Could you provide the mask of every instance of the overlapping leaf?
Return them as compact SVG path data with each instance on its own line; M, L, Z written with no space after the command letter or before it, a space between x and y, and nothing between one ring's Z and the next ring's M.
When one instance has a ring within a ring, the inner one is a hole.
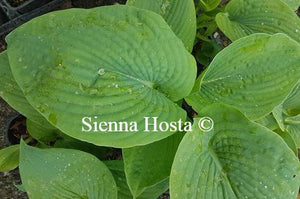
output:
M276 120L279 126L280 130L284 132L286 131L291 134L298 148L300 147L300 95L300 82L298 82L292 91L282 104L281 104L274 108L273 113L274 117Z
M41 142L46 143L51 141L55 141L58 136L58 130L54 128L47 128L47 126L43 126L43 125L37 122L35 122L27 118L26 122L26 126L29 133L33 138Z
M19 164L19 145L13 145L8 147L7 147L0 150L0 172L3 172L12 170L16 168Z
M39 198L48 199L80 199L84 198L95 199L117 199L117 190L115 182L112 175L106 166L94 156L80 151L67 149L39 149L27 146L24 142L21 143L20 162L20 172L23 185L28 194L31 199L41 199Z
M293 151L287 146L280 136L264 127L249 121L242 113L235 109L222 105L213 105L203 109L199 114L199 118L206 117L210 117L214 122L214 128L208 132L203 132L199 129L198 124L199 119L195 120L194 128L192 132L187 133L180 145L173 164L170 182L171 199L189 199L208 198L217 199L222 198L226 199L249 198L273 198L277 199L288 198L296 198L298 193L300 178L300 166L298 158L294 155Z
M298 155L298 149L296 144L295 141L294 137L288 132L286 131L284 132L279 129L278 129L273 132L275 132L282 137L282 138L290 148L295 154L297 157Z
M293 11L297 11L298 7L299 9L300 4L300 0L280 0L286 3Z
M124 166L123 161L115 160L113 161L106 161L104 162L106 165L110 170L116 182L116 184L118 188L118 199L132 199L133 197L127 183L125 174L124 170Z
M196 16L194 2L193 0L135 0L127 0L127 5L145 9L150 10L159 14L163 17L172 29L177 36L182 40L188 50L188 51L192 51L195 37L196 35Z
M300 113L299 115L291 117L287 117L284 122L285 122L285 130L289 132L291 134L295 141L298 148L300 148Z
M272 113L256 121L257 123L261 124L261 125L266 127L273 131L274 130L279 129L279 126L277 122Z
M46 120L39 113L39 112L34 109L28 102L25 97L23 93L17 84L11 72L11 71L7 55L6 51L0 54L0 66L1 64L0 71L0 95L6 102L20 113L34 121L39 123L45 127L45 128L49 128L53 129L54 127Z
M111 171L116 181L118 189L118 199L134 199L132 198L141 199L157 199L157 197L163 193L168 187L169 183L169 179L168 178L150 187L147 187L147 189L145 189L143 193L136 197L133 197L127 183L125 174L123 161L108 161L104 162Z
M96 145L82 141L81 141L65 135L63 135L63 136L56 140L55 144L54 142L54 147L57 148L74 149L86 152L91 154L95 156L99 159L102 159L106 157L108 153L112 152L111 151L111 148L105 147L96 146Z
M217 102L233 105L243 112L249 119L257 120L271 112L275 106L281 104L296 84L300 77L300 46L297 42L282 34L271 35L263 34L256 34L241 39L235 42L217 55L202 78L199 86L195 84L194 92L187 99L188 103L193 106L196 111L200 112L203 107L209 104Z
M178 133L163 140L147 145L133 148L123 149L123 155L125 166L125 170L127 181L132 193L135 197L140 196L144 192L150 187L166 179L168 179L175 154L177 150L179 144L183 136L183 133Z
M255 33L267 33L271 34L280 33L284 33L300 43L300 20L294 11L285 3L279 0L232 0L226 7L224 13L219 13L216 17L216 19L218 26L225 34L228 37L232 40L236 40L242 37Z
M198 2L202 8L206 11L210 11L214 9L220 4L221 0L199 0Z
M295 85L295 86L293 90L289 95L285 101L283 102L282 106L284 113L291 116L295 116L300 114L300 81Z
M186 51L183 44L172 31L162 17L149 11L126 6L108 6L88 10L74 9L51 13L35 19L16 30L7 37L8 47L8 54L13 74L30 104L55 126L70 136L99 145L122 147L130 147L150 143L165 138L172 133L143 133L144 125L143 117L158 116L160 121L175 121L186 118L186 114L178 105L172 102L185 97L191 90L196 73L194 58ZM99 122L122 121L129 122L136 121L141 132L135 133L94 133L82 132L82 117L99 117L93 121Z

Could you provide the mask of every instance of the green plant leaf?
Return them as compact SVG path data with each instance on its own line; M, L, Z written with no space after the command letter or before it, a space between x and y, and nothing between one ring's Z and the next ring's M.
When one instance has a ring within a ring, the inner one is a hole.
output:
M75 149L89 153L95 156L99 159L101 159L105 157L110 150L111 152L111 148L105 147L96 146L96 145L89 143L83 141L77 140L71 137L65 137L57 139L54 145L54 147L59 148Z
M274 108L273 113L274 116L281 130L281 131L285 131L289 132L294 139L295 142L298 148L300 148L300 96L300 82L298 82L292 91L282 104L281 104Z
M287 98L283 103L282 107L284 112L288 115L291 116L295 116L299 114L300 114L300 81L296 84L296 85L293 90Z
M27 119L26 122L26 126L29 133L33 138L41 142L45 143L53 141L55 141L58 136L58 130L53 127L54 128L48 128L40 124L29 119Z
M277 122L272 113L262 118L257 121L256 122L261 125L266 127L273 131L274 130L278 129L279 127L279 126Z
M175 33L183 42L188 51L190 52L192 51L195 38L196 34L196 16L195 9L194 0L183 0L185 1L179 0L127 0L127 5L152 11L162 16L166 21Z
M127 179L128 184L133 195L133 196L137 197L141 195L147 188L152 186L166 179L168 179L175 154L177 150L179 144L184 134L182 133L176 133L176 134L164 139L154 143L147 145L133 148L123 149L123 155L125 167L125 171Z
M216 21L219 27L224 33L228 37L233 41L248 35L255 33L267 33L271 34L280 33L284 33L300 43L300 21L296 13L292 11L288 5L279 0L232 0L226 7L224 13L219 13L216 17Z
M285 128L281 128L278 123L275 117L274 116L274 109L273 112L265 117L264 117L257 121L255 122L257 123L263 126L264 126L280 135L291 149L292 149L297 156L298 152L297 145L296 145L294 137L290 133L285 130ZM280 110L280 114L281 116L281 112Z
M196 52L196 56L195 56L197 61L201 64L205 66L207 66L211 63L212 59L216 56L219 51L221 51L221 47L214 41L211 40L207 42L205 41L203 41L201 45L201 49L200 49Z
M211 11L215 9L220 4L221 0L198 0L199 5L203 10L207 12L207 11Z
M22 184L15 184L15 186L18 190L22 192L26 192L26 191L23 186Z
M195 120L193 131L186 134L183 139L180 145L173 164L170 181L171 198L175 199L222 198L234 199L237 198L274 198L278 199L289 198L296 198L298 193L300 178L300 165L298 159L280 136L266 128L248 120L242 113L235 109L224 105L213 105L203 109L199 114L199 118ZM198 121L203 117L210 117L214 122L213 129L207 132L201 131L198 126Z
M285 131L289 132L294 139L295 142L298 148L300 148L300 114L295 116L289 116L285 114L282 112L282 108L280 108L279 109L280 105L273 110L273 114L279 125L281 131Z
M300 45L296 42L283 34L270 35L264 34L256 34L241 39L233 43L218 54L210 65L207 71L201 80L200 87L197 92L194 92L185 99L196 111L200 112L203 107L209 104L216 103L222 103L232 105L236 107L240 110L248 117L253 120L257 120L271 112L275 106L281 104L291 91L300 77Z
M141 195L137 197L133 197L127 183L125 174L123 161L106 161L104 162L111 171L114 177L118 187L118 199L134 199L132 198L141 199L157 199L157 197L163 193L169 186L169 178L166 179L144 190L144 191Z
M158 117L158 122L164 121L168 122L186 118L186 113L175 102L189 94L192 88L196 74L196 64L194 58L187 52L182 43L175 35L161 16L149 11L128 6L109 6L90 9L73 9L46 14L27 23L15 30L7 36L8 48L8 54L13 74L28 100L46 119L63 132L72 137L98 145L120 147L129 147L151 143L174 134L170 132L158 133L152 133L142 132L145 126L143 117ZM91 117L92 122L130 122L137 121L139 133L126 132L116 133L82 132L82 128L88 129L81 124L84 117ZM94 119L95 115L99 119Z
M284 132L279 129L278 129L273 132L275 132L282 137L282 138L294 153L297 157L298 155L298 149L296 145L295 141L292 135L288 132Z
M285 126L286 131L287 131L291 134L294 139L296 143L298 148L300 148L300 113L299 115L286 118L285 120L286 128Z
M0 96L12 107L20 113L26 117L29 118L34 121L38 122L42 125L48 128L53 128L53 126L40 114L30 105L24 96L23 92L21 90L14 79L13 75L12 75L11 71L7 54L7 51L3 51L5 52L0 53L0 66L1 64L0 71Z
M4 172L12 170L16 168L19 164L19 145L15 145L11 146L4 148L0 150L0 172Z
M169 178L167 178L161 181L156 184L151 186L146 189L145 190L141 195L136 198L139 199L156 199L165 192L166 192L169 187Z
M300 0L280 0L286 3L293 11L297 11L298 7L299 9L300 4Z
M35 199L43 198L44 199L60 199L64 198L81 199L85 198L86 199L117 199L117 191L115 182L111 173L105 165L95 157L87 153L75 150L67 149L39 149L28 146L23 142L21 143L20 158L20 173L23 185L30 198Z
M124 165L123 161L118 160L115 160L111 161L104 161L103 163L107 164L106 165L110 170L116 182L116 184L118 188L118 199L133 199L133 197L127 183L126 178L124 171Z

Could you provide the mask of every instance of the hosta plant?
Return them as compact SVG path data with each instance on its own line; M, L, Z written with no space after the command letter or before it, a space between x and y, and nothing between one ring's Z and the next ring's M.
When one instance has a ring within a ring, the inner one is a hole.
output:
M74 9L52 12L34 19L11 32L6 38L8 49L0 54L0 95L7 103L25 116L30 137L17 145L0 150L0 171L9 171L19 166L22 183L19 188L27 192L29 198L38 199L45 198L134 199L155 199L169 189L170 197L176 199L269 198L296 199L300 183L300 166L297 154L300 141L300 100L299 96L300 62L300 21L295 11L300 1L268 0L232 0L224 7L217 7L221 1L198 1L195 10L194 0L128 0L127 4L87 9ZM221 47L212 37L217 26L233 43L220 51ZM122 156L116 160L109 160L106 155L112 151L112 147L122 149ZM193 46L197 34L197 44L203 45L200 52ZM207 68L201 67L195 60L191 51ZM144 119L151 119L150 131ZM33 138L38 144L29 146ZM161 125L156 130L154 122Z

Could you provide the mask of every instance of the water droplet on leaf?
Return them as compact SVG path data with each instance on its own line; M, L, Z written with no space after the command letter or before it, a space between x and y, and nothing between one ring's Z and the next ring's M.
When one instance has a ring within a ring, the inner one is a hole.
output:
M100 75L104 75L105 73L105 69L101 68L98 70L98 74Z

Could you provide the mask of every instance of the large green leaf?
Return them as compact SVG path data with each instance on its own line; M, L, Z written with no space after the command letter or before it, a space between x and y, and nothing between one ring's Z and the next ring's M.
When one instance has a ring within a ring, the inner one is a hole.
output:
M125 170L127 181L133 195L136 197L140 195L148 188L166 179L168 179L175 154L177 150L179 144L183 136L183 133L178 133L163 140L147 145L133 148L123 149L123 155L125 166Z
M202 8L206 11L210 11L214 9L220 4L221 0L198 0L198 2L201 7Z
M0 172L3 172L12 170L16 168L19 164L19 145L15 145L11 146L4 148L0 150Z
M257 120L271 112L275 106L281 104L296 84L300 77L300 45L296 42L283 34L270 35L264 34L256 34L238 40L222 51L216 56L201 80L200 87L197 91L192 93L187 99L188 103L198 112L206 105L217 102L228 104L235 106L251 119ZM200 85L195 85L196 89Z
M279 0L232 0L226 7L224 13L219 13L216 17L216 21L219 27L225 34L228 37L232 40L236 40L242 37L255 33L267 33L271 34L280 33L284 33L288 35L296 41L300 42L300 20L296 14L292 11L288 5L283 2Z
M28 118L29 118L34 121L38 122L42 125L48 128L54 128L49 122L30 105L24 96L23 92L21 90L14 79L13 75L12 75L7 55L7 51L0 53L0 96L11 106L19 112Z
M149 10L150 10L159 14L163 17L175 33L183 42L188 51L192 51L196 34L196 15L195 11L194 0L137 0L127 0L127 5Z
M157 197L163 193L169 186L169 178L166 179L152 186L145 189L143 193L137 197L133 197L127 183L125 174L123 161L106 161L104 162L111 171L115 179L116 183L118 187L118 199L157 199Z
M28 194L31 199L87 199L117 199L117 190L115 182L111 173L105 165L95 157L87 153L75 150L65 149L39 149L28 146L23 142L21 143L20 162L20 172L23 185Z
M249 121L242 113L235 109L222 105L213 105L203 109L199 114L199 118L206 117L210 117L214 122L213 130L206 132L201 131L196 123L201 120L196 118L193 131L186 134L181 143L177 152L172 169L170 183L171 198L176 199L194 199L205 198L218 199L222 198L227 199L255 198L259 199L266 198L282 199L285 198L294 199L297 197L300 180L300 166L298 158L294 155L293 151L287 146L280 136L266 128Z
M196 66L194 58L186 51L183 44L175 35L161 16L149 11L127 6L108 6L88 10L76 9L54 12L35 19L15 30L7 36L8 48L8 54L13 74L28 100L45 118L62 131L70 136L99 145L121 147L129 147L146 144L171 136L172 132L156 133L143 132L144 126L144 117L158 116L158 121L177 121L186 117L186 113L174 102L188 95L192 88L196 74ZM139 133L124 132L118 133L82 132L83 125L82 118L89 116L94 121L100 122L123 121L128 122L137 121ZM98 115L98 119L92 118Z

